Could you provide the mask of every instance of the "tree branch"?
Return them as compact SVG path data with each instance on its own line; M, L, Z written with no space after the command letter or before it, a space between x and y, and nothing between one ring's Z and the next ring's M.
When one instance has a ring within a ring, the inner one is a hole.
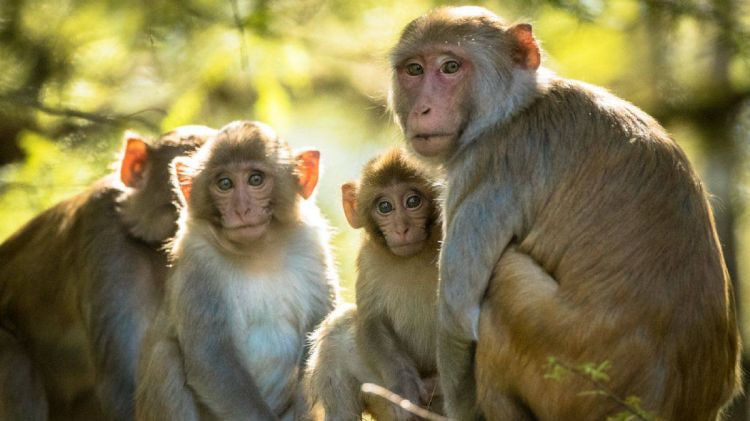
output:
M371 383L365 383L360 387L363 393L376 395L387 400L393 404L414 415L430 421L451 421L450 419L427 410L420 407L410 401L387 389L378 385Z
M145 126L154 131L158 131L160 127L147 119L139 116L140 114L148 112L154 112L166 114L164 110L157 108L149 108L127 114L109 113L110 114L89 112L70 108L60 107L52 107L44 104L36 99L18 95L0 95L0 101L15 105L19 105L35 109L43 112L47 114L69 118L78 118L99 124L114 125L118 125L124 122L136 122Z

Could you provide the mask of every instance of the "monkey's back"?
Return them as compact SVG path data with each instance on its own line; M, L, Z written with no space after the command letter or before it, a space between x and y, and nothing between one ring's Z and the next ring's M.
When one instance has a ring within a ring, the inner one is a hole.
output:
M730 397L738 383L739 344L730 284L707 195L684 153L653 119L634 106L602 90L577 82L554 79L545 93L517 117L499 127L500 137L479 139L476 149L469 151L482 167L502 169L490 176L492 183L516 182L514 199L522 208L522 222L514 231L517 250L530 256L557 283L552 302L567 312L546 312L544 307L515 315L540 328L542 336L517 344L521 349L532 347L540 360L551 355L572 363L612 363L610 387L623 398L634 395L643 399L646 410L653 403L669 419L704 419ZM600 400L591 407L570 408L568 415L594 417L610 413ZM533 387L550 387L550 402L555 402L556 393L568 394L548 382ZM490 286L490 296L502 301L502 295ZM561 399L557 415L566 413ZM503 322L494 317L498 330ZM546 318L549 313L560 317Z
M165 257L153 247L132 238L118 222L117 199L122 192L107 177L84 192L63 201L39 214L0 245L0 323L15 336L32 358L32 365L42 376L52 419L82 416L79 405L83 402L98 411L98 404L94 396L95 366L103 362L93 360L88 350L93 345L109 356L109 344L96 342L98 332L93 331L94 319L102 315L95 306L87 305L94 296L99 300L145 300L149 297L120 294L116 297L107 297L108 282L139 283L148 291L161 287L151 283L164 273ZM134 352L134 350L110 350L114 352Z

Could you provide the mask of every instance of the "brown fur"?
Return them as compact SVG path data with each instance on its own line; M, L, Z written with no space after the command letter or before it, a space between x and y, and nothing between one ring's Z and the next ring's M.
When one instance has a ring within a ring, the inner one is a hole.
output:
M436 263L440 233L435 189L421 167L398 150L392 150L368 163L363 170L358 190L356 211L367 229L357 260L358 276L356 284L357 307L345 307L330 315L315 335L313 341L313 353L307 366L306 384L311 400L321 406L327 421L359 419L364 410L374 414L378 420L409 419L409 415L398 410L379 398L363 398L360 393L361 383L370 382L382 385L416 403L429 406L433 404L434 390L428 390L422 379L436 376L434 348L435 328L435 296L437 284L437 268ZM385 187L407 183L420 192L429 208L429 235L422 249L415 254L405 257L395 255L387 246L383 234L371 215L377 199Z
M85 192L64 201L40 214L0 245L0 395L0 419L132 419L136 353L143 333L161 298L167 258L159 249L161 242L175 231L177 216L168 176L168 164L173 157L185 153L204 141L214 131L204 127L186 127L166 134L145 148L146 156L135 188L124 187L114 175L100 181Z
M568 375L561 383L544 377L548 356L571 364L611 362L607 386L617 397L639 396L643 408L669 420L712 420L740 388L739 343L732 292L706 192L683 152L653 119L634 106L598 88L557 77L533 65L538 48L530 35L530 25L507 26L485 9L445 8L419 19L408 26L393 56L401 61L444 42L463 60L463 83L473 95L458 101L464 109L435 107L430 113L461 113L462 125L438 157L446 174L445 231L440 267L438 364L449 415L459 420L470 419L476 414L475 399L487 419L601 420L624 409L604 396L580 393L593 388L583 376ZM409 109L421 91L398 88L404 79L418 87L413 78L394 77L394 111L408 136L412 122L428 133L431 114L413 115ZM471 364L474 340L476 364Z

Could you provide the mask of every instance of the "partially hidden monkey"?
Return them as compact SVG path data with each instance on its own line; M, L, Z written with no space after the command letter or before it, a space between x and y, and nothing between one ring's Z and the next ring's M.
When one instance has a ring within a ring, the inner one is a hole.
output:
M168 167L172 159L197 147L216 131L205 126L184 126L165 134L154 142L132 132L127 134L118 173L102 179L86 191L60 203L38 215L0 245L0 420L87 419L132 419L137 354L141 339L161 300L167 261L161 243L175 233L177 216Z
M328 244L328 227L314 203L309 199L318 181L319 153L310 149L294 156L288 145L268 126L257 122L237 121L225 126L192 157L176 159L173 166L174 178L182 203L179 229L171 249L173 266L167 281L165 300L144 344L138 369L137 418L149 420L179 419L274 420L306 419L309 415L300 380L306 352L306 338L334 306L337 295L337 281Z
M435 353L437 274L437 258L441 234L436 189L422 166L399 149L394 149L366 163L360 182L349 182L342 186L343 207L349 224L354 228L363 228L365 233L357 261L356 306L342 307L330 315L314 335L313 352L307 366L306 385L311 402L322 408L327 421L360 419L365 410L380 420L410 419L409 415L380 398L365 398L359 391L364 382L377 383L417 404L429 406L433 398L436 372Z
M599 88L556 76L540 67L541 53L529 23L507 24L491 12L479 7L439 8L407 24L391 55L393 74L390 104L412 150L445 171L444 238L440 256L438 367L448 415L458 420L472 420L480 412L489 420L601 420L625 410L616 400L593 392L587 376L571 374L559 381L545 378L549 356L572 366L609 361L607 389L615 398L639 397L643 408L667 420L712 420L740 388L739 343L733 295L707 194L682 150L656 121L635 106Z

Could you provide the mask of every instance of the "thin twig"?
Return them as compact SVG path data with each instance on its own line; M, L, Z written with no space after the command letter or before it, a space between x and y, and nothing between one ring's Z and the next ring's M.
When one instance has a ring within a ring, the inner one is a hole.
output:
M450 419L422 408L416 405L410 401L391 391L373 383L364 383L361 387L362 392L375 395L383 398L395 405L412 414L431 421L450 421Z
M230 0L230 2L232 9L234 23L238 30L240 34L240 48L241 68L243 71L248 69L248 57L246 41L245 36L244 26L239 15L239 9L237 4L237 0Z
M603 395L623 407L627 411L635 416L640 420L645 421L649 421L641 415L642 409L637 408L615 394L607 385L600 381L593 378L579 368L570 365L564 362L558 360L554 362L569 371L578 375L579 376L584 378L596 387L596 390L601 391Z

